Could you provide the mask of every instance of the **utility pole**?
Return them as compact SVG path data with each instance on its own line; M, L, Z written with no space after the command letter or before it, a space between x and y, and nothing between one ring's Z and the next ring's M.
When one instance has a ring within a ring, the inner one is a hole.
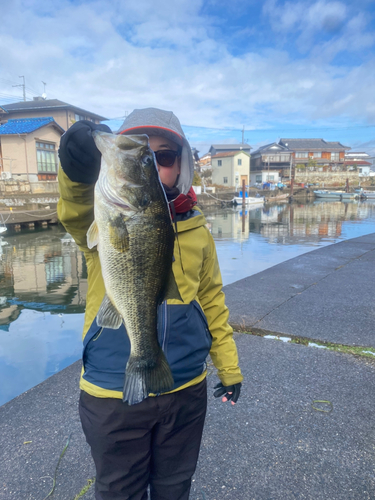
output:
M245 127L243 124L242 135L242 144L244 144L244 135Z
M290 188L290 196L289 200L292 201L293 197L294 182L294 178L295 174L293 160L293 153L291 153L291 171Z
M23 76L19 76L19 78L23 78L23 84L15 85L11 86L14 87L23 87L23 101L26 101L26 97L25 84L25 77Z
M48 97L46 95L46 82L42 81L42 82L44 86L43 96L44 98Z

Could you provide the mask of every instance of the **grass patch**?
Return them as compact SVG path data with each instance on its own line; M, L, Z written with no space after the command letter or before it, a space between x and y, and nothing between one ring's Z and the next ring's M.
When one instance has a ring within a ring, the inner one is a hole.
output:
M291 338L291 343L304 345L307 346L308 346L309 342L307 339L301 338Z
M291 343L300 344L307 346L311 343L317 347L323 347L328 350L350 354L358 356L365 357L375 360L375 348L371 347L354 346L350 346L326 342L310 341L305 338L291 338Z
M306 339L307 338L290 337L290 343L303 345L313 347L319 348L319 347L338 352L364 357L371 359L375 362L375 347L349 346L340 344L336 344L328 342L322 342ZM259 333L253 332L250 330L241 329L237 327L234 332L237 332L257 336L264 337L266 336ZM289 337L284 334L282 335L272 334L275 338L275 340L282 340L277 337L284 337L282 338Z
M351 346L342 345L338 344L326 343L322 343L321 345L325 346L327 349L340 352L366 357L375 360L375 348L371 347Z
M95 478L92 478L87 480L87 483L82 489L74 498L74 500L78 500L83 497L95 482Z

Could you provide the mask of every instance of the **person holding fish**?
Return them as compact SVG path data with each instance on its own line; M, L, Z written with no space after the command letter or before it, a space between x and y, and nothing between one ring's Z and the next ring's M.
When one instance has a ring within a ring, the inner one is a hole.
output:
M79 406L81 423L96 466L95 496L97 500L146 500L148 486L152 500L187 500L198 457L207 406L206 359L210 355L220 380L213 395L235 405L240 395L242 376L232 329L229 325L216 249L203 214L196 206L196 197L192 188L194 165L191 150L176 116L171 112L153 108L133 110L116 135L107 126L85 121L76 122L62 137L59 152L61 167L58 174L60 193L58 208L59 219L84 253L88 272L88 285L83 340L83 365L80 383L81 392Z

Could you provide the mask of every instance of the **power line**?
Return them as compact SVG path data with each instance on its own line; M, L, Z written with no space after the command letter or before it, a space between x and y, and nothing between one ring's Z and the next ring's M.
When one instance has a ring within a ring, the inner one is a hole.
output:
M353 129L370 128L374 128L375 124L373 125L360 125L344 127L317 127L289 129L283 127L270 129L271 128L263 129L258 128L256 129L248 129L246 133L250 134L258 132L268 132L272 133L280 131L287 132L315 131L328 130L342 130ZM197 125L185 125L185 124L181 127L189 127L208 130L216 130L230 132L242 132L243 129L231 128L208 127Z

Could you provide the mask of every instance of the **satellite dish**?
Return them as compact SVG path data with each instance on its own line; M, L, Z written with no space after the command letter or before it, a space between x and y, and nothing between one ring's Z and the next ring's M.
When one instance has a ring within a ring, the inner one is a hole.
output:
M43 93L42 96L43 99L46 99L47 98L47 94L45 93Z

